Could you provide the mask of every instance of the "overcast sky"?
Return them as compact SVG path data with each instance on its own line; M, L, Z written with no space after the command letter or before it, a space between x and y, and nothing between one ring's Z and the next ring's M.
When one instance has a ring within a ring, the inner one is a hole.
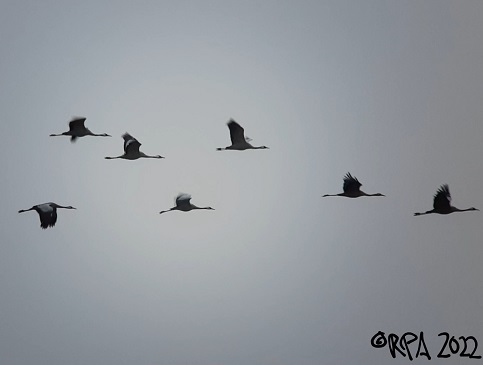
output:
M437 334L445 330L456 337L473 335L483 344L482 211L414 217L413 212L431 210L433 195L441 184L449 184L455 206L483 208L483 196L478 193L483 177L483 46L483 1L268 1L65 1L3 0L0 4L0 162L3 203L0 213L0 363L8 365L179 365L406 364L410 360L370 346L371 337L378 331L399 334L423 331L432 363L457 364L482 360L437 359L444 339ZM248 151L215 151L230 144L227 122L232 117L241 124L254 145L267 145L271 149ZM142 152L166 156L166 160L104 160L105 156L122 155L122 134L127 131L142 143ZM36 212L18 214L17 210L52 201L78 210L59 210L57 226L42 231ZM386 193L386 198L321 198L322 194L342 192L342 177L349 171L360 180L366 193ZM48 137L66 131L72 116L84 116L92 132L112 134L112 138L85 137L72 144L68 137ZM157 213L171 207L178 192L191 193L194 205L215 207L215 211Z

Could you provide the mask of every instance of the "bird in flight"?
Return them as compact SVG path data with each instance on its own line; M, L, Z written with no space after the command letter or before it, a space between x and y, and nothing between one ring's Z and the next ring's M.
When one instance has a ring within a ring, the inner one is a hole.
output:
M215 210L211 207L198 207L190 203L191 197L191 195L182 193L180 193L176 198L175 203L176 201L176 205L168 210L162 211L158 213L161 214L167 212L177 210L185 212L198 209Z
M450 205L451 200L451 196L448 185L444 184L439 188L434 196L433 209L425 212L419 213L414 213L414 216L417 216L429 214L449 214L455 212L474 211L478 211L480 210L473 207L465 209L459 209L455 207Z
M61 206L55 203L50 202L48 203L36 205L29 209L19 210L18 213L21 213L29 211L34 210L39 214L41 225L40 225L43 230L49 227L54 227L56 223L57 219L57 208L70 209L77 209L71 206Z
M255 147L249 143L250 139L245 137L244 133L244 129L236 122L231 118L227 125L230 132L230 136L232 144L230 146L223 148L217 148L218 151L227 150L235 150L258 149L268 149L268 147L264 146Z
M385 196L384 194L378 193L372 194L368 194L360 190L361 184L356 177L354 177L348 172L343 179L343 193L335 194L329 194L323 195L323 197L336 196L340 196L352 198L355 198L363 196Z
M141 143L135 138L129 134L126 133L121 136L124 140L124 154L116 157L105 157L105 159L120 159L135 160L141 158L152 158L161 159L165 157L158 155L151 156L144 153L139 150Z
M73 118L69 123L69 131L58 134L50 134L50 136L71 136L71 142L75 142L77 138L87 136L91 136L112 137L106 133L100 134L94 134L84 125L86 118Z

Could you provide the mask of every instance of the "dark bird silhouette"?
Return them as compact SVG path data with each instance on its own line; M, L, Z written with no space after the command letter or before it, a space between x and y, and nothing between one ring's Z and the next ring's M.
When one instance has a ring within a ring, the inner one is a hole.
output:
M191 197L189 194L184 194L180 193L176 198L176 206L168 210L162 211L158 214L160 214L171 211L177 210L181 211L186 212L197 209L215 210L211 207L198 207L190 203Z
M126 133L121 136L124 140L124 154L120 156L114 157L105 157L105 159L119 159L135 160L139 158L154 158L161 159L165 157L158 155L151 156L145 154L138 149L142 145L138 140L127 133Z
M40 220L42 229L45 229L49 227L54 227L57 220L57 208L70 209L77 209L71 206L61 206L55 203L51 202L47 203L36 205L29 209L23 210L19 210L18 213L21 213L33 210L35 210L39 215Z
M75 142L77 138L87 136L93 136L112 137L106 133L100 134L94 134L84 125L86 118L75 118L69 122L69 131L58 134L50 134L50 136L71 136L71 142Z
M244 129L236 122L232 118L227 124L229 129L232 145L224 148L217 148L218 151L225 150L235 150L258 149L268 149L268 147L264 146L255 147L249 143L250 139L245 137L244 133Z
M420 213L414 213L414 216L417 216L429 214L449 214L455 212L474 211L478 211L480 210L473 207L466 209L459 209L455 207L450 205L451 200L451 196L448 185L444 184L439 188L434 196L433 206L432 210Z
M385 196L384 194L378 193L372 194L368 194L360 190L361 184L356 177L354 177L349 173L347 173L344 178L343 189L343 193L335 194L329 194L323 195L323 197L334 196L340 196L352 198L355 198L363 196Z

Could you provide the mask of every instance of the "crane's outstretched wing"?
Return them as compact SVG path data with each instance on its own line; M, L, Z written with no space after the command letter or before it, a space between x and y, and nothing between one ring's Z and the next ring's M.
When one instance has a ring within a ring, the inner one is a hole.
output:
M229 128L230 132L230 136L232 144L233 145L245 142L244 131L244 129L236 122L232 119L230 119L230 120L227 124Z
M38 211L40 219L42 229L45 229L49 227L54 227L57 220L57 214L55 209L51 210L53 211L48 211L46 212L42 211Z
M126 154L134 153L138 153L139 152L139 148L141 145L138 140L127 133L126 133L122 135L122 136L124 140L124 150Z
M434 196L433 208L437 210L446 210L450 209L451 194L450 193L449 188L447 184L443 185L439 188Z
M85 128L84 121L85 123L86 118L73 118L69 123L69 128L71 131L80 130L84 130Z
M190 205L191 195L183 193L180 193L176 198L176 206L181 207Z
M344 181L343 185L343 189L344 193L353 192L358 192L360 187L363 185L358 181L359 180L355 177L354 177L348 172L345 176L343 180Z

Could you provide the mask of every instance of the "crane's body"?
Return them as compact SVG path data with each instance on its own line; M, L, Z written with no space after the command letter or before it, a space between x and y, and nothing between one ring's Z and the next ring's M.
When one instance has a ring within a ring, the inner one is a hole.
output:
M171 211L177 210L181 211L186 212L193 210L200 209L210 210L214 210L214 208L210 207L198 207L190 203L191 197L189 194L180 194L176 197L175 201L176 205L168 210L162 211L159 214L165 213Z
M21 213L29 211L34 210L38 213L40 219L41 225L40 225L43 230L49 227L54 227L56 223L57 219L57 208L70 209L77 209L71 206L61 206L55 203L50 202L36 205L28 209L23 210L19 210L18 213Z
M255 147L249 143L250 139L245 137L244 133L244 129L236 122L232 119L226 124L229 128L231 141L232 143L231 145L224 148L217 148L218 151L225 150L236 150L240 151L250 149L269 149L265 146L261 146Z
M327 194L322 196L324 197L335 196L339 196L352 198L356 198L364 196L385 196L384 194L378 193L372 194L368 194L360 190L361 184L356 177L353 177L349 172L344 176L343 183L343 193L335 194Z
M87 136L91 136L112 137L106 133L98 134L92 133L89 129L85 127L85 122L86 118L75 118L69 122L69 131L58 134L52 134L49 136L71 136L71 142L75 142L77 138Z
M450 214L454 212L475 211L480 210L473 207L465 209L459 209L451 205L451 194L449 190L449 187L446 183L439 188L434 196L433 203L433 209L425 212L415 213L414 212L414 216L419 216L429 214L440 214L445 215Z
M121 136L124 140L124 154L116 157L105 157L105 159L118 159L135 160L141 158L153 158L160 159L165 157L158 155L151 156L147 155L139 150L141 144L136 138L132 137L129 133L126 133Z

